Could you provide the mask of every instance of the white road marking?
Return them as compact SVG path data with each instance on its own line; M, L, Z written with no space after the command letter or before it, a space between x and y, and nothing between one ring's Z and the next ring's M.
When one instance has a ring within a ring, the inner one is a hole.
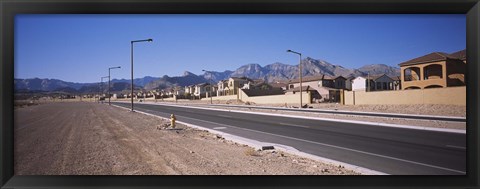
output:
M226 127L231 127L239 129L244 130L261 133L284 138L300 141L310 143L321 145L344 150L360 153L378 157L405 162L413 164L420 165L424 166L438 169L445 170L462 174L466 174L466 172L461 171L447 168L428 164L412 161L399 158L391 157L389 156L372 153L359 150L352 149L344 147L337 146L323 143L312 141L287 136L270 133L249 129L233 126L220 123L211 122L209 121L192 118L186 117L183 118L191 119L212 124L222 125Z
M436 128L417 126L403 125L374 122L360 121L350 120L346 120L327 118L312 117L304 116L292 115L282 114L278 114L259 112L254 112L234 110L230 110L210 108L196 107L192 106L178 105L162 103L148 103L154 105L160 105L178 107L186 107L194 109L200 109L220 111L227 112L232 112L249 114L264 115L283 117L297 118L313 120L328 121L348 123L361 124L371 126L378 126L389 127L400 128L420 130L434 131L445 132L453 133L466 134L466 130L456 129ZM124 102L118 102L121 103L126 103Z
M217 130L226 129L228 127L214 127L213 129Z
M279 123L277 124L288 126L298 127L307 128L311 128L308 126L298 125L294 124L284 123Z
M298 138L281 135L260 131L249 129L233 126L220 123L211 122L211 121L202 120L194 118L179 116L177 117L182 117L188 119L204 122L212 124L221 125L226 127L237 128L237 129L260 133L275 136L290 139L304 142L316 144L330 147L344 150L351 151L364 154L390 159L409 163L438 169L450 171L462 174L466 174L466 172L461 171L437 166L418 162L403 159L382 155L368 152L347 148L318 142L301 139Z
M311 158L313 155L313 159L317 158L321 159L320 161L330 162L331 163L343 165L346 167L348 167L353 170L359 171L362 173L372 174L377 175L388 175L388 174L370 169L342 162L331 159L326 158L310 154L302 152L299 152L302 154L307 157ZM230 134L215 130L200 126L180 121L177 122L194 128L201 128L209 131L213 133L218 133L222 135L226 135L235 136ZM138 111L138 113L163 119L168 119L168 117L169 116L165 117L159 115L155 115L150 113L146 113L141 111ZM130 109L122 106L117 105L113 105L113 106L130 111ZM239 138L243 138L243 142L252 140L253 139L249 139L241 137ZM284 146L286 145L281 145Z
M466 147L463 147L451 145L446 145L446 147L454 148L459 149L464 149L465 151Z

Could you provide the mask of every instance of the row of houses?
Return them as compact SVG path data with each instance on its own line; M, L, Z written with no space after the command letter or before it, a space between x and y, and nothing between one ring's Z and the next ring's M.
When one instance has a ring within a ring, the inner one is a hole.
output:
M312 102L322 102L326 101L335 102L339 102L341 90L354 91L364 91L368 92L398 90L406 90L458 86L465 85L464 77L466 66L466 50L462 50L451 54L436 52L406 61L399 64L401 71L400 75L392 77L385 74L353 77L335 76L324 75L305 77L302 80L302 91L310 93L312 98ZM278 94L294 94L300 92L300 80L296 79L280 82L268 83L261 79L255 80L245 77L231 77L228 79L222 80L215 84L205 83L200 83L195 85L183 86L176 86L165 90L145 91L134 94L134 98L148 98L152 97L157 98L173 97L191 99L198 99L219 96L239 95L239 89L246 93L256 96ZM130 94L120 95L113 94L115 98L130 98Z
M192 96L201 98L213 96L221 96L238 95L240 90L244 89L247 90L253 89L266 90L270 90L274 88L280 88L283 86L286 91L286 84L278 87L268 84L262 79L255 80L245 77L231 77L228 79L219 81L217 84L212 85L208 83L202 83L195 85L185 86L185 88L182 92L186 95L190 95Z
M406 61L399 64L401 71L399 76L390 77L385 74L377 75L353 77L346 78L342 76L337 76L333 77L325 75L313 77L307 77L302 80L302 85L310 87L303 89L311 91L314 99L337 101L341 90L358 91L364 91L371 92L376 91L399 90L424 89L433 88L441 88L459 86L465 86L466 58L466 49L449 54L441 52L435 52ZM288 81L288 89L294 92L298 92L300 83L298 79Z

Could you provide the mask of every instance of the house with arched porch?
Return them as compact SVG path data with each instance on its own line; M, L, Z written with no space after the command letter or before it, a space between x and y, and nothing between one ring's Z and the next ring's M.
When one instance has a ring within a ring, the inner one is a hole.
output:
M399 64L401 71L401 86L402 90L415 89L438 88L457 86L464 86L465 84L464 75L466 71L466 66L465 49L451 54L440 52L435 52L416 58L407 61Z

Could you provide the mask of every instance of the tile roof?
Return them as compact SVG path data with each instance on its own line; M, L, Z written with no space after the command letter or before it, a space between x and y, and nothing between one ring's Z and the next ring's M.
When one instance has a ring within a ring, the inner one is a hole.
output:
M316 81L325 80L333 80L334 78L330 76L324 74L320 76L310 76L304 77L302 78L302 82ZM299 83L299 78L295 79L289 80L289 83Z
M463 50L462 50L455 52L449 55L451 56L461 60L466 60L466 49L465 49Z
M385 74L380 74L378 75L372 75L365 77L366 79L375 80L376 80L384 75L387 75Z
M419 57L403 62L397 65L402 66L414 65L416 64L432 62L438 61L442 61L448 59L461 59L461 55L462 51L461 51L450 54L449 54L442 52L435 52Z

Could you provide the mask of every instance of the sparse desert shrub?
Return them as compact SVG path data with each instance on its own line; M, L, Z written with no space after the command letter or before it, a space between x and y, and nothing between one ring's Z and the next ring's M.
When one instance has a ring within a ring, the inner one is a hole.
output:
M245 155L250 156L260 156L260 154L253 148L248 148L248 149L244 151Z

